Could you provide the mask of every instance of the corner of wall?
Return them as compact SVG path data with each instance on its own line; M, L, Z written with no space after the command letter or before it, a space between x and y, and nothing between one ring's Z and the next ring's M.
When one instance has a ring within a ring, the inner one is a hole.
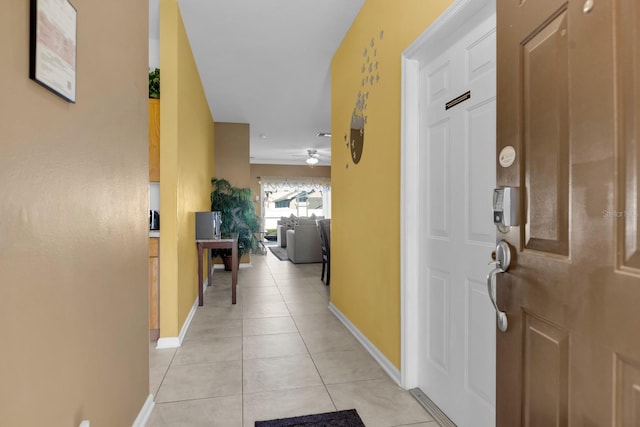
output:
M197 292L197 253L195 249L195 212L210 210L210 181L214 171L214 124L182 19L177 0L162 0L161 5L161 67L162 71L161 126L161 209L162 223L160 243L160 272L161 306L160 337L176 337L187 319Z
M381 353L398 368L400 363L400 118L401 79L400 58L405 48L450 4L451 0L424 1L410 0L395 4L380 0L367 0L332 60L332 171L332 254L332 302ZM352 116L355 109L362 120L364 141L360 163L354 163L351 150L345 147L345 141L351 140ZM372 234L372 230L385 230L376 234L376 245L353 252L352 243ZM383 201L373 214L363 215L363 200Z

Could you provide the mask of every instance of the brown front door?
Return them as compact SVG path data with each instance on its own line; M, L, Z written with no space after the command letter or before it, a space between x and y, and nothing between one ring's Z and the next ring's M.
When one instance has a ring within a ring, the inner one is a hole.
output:
M509 167L497 166L497 185L521 187L521 226L497 232L497 236L510 244L513 258L509 272L497 276L498 307L507 312L509 327L505 333L497 332L497 425L502 427L527 426L640 426L640 146L639 118L640 112L640 3L636 0L497 0L497 154L507 145L516 148L516 162Z

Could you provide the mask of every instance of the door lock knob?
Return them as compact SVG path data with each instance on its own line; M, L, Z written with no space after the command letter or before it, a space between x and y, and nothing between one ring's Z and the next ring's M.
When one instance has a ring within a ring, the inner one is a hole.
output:
M492 257L494 260L488 264L497 266L487 275L487 286L489 297L494 308L495 309L498 329L503 332L506 332L508 325L507 314L499 309L497 305L496 284L496 275L499 274L504 273L509 269L511 258L511 253L509 245L504 241L500 241L496 247L496 250L492 252Z

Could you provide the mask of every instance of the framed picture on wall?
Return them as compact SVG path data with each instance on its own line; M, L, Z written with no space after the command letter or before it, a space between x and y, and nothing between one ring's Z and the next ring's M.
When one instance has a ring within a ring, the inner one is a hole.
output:
M30 62L29 77L54 93L72 103L76 103L76 64L77 12L74 6L67 0L31 0L30 17Z

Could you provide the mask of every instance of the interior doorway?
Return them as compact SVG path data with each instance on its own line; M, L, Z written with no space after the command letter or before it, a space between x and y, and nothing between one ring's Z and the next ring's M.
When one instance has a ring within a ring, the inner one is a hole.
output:
M496 65L495 2L488 0L458 0L403 54L402 243L402 386L416 390L416 395L443 424L454 422L459 426L495 426L495 316L486 287L487 264L495 244L495 228L491 220L491 196L495 181Z

